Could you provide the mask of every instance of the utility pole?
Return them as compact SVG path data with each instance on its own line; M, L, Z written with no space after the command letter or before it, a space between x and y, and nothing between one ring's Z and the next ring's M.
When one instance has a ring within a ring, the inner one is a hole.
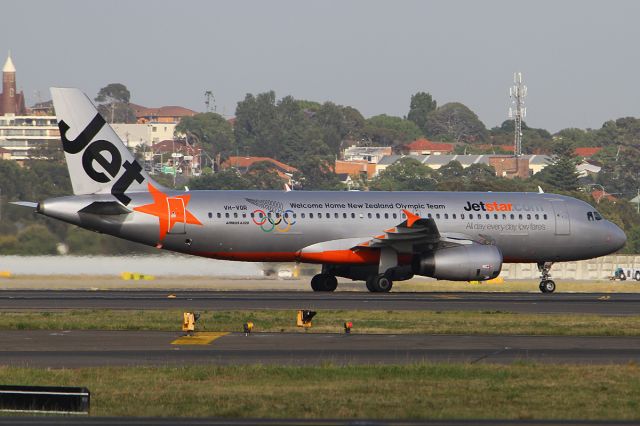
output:
M516 158L522 155L522 125L523 119L526 115L526 109L524 106L524 99L527 94L527 87L523 84L522 73L518 72L514 74L514 85L509 90L512 105L509 109L509 118L514 119L514 154Z

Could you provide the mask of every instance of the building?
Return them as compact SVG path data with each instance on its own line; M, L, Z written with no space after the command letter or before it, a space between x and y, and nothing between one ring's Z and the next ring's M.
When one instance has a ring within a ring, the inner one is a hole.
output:
M2 70L3 77L2 81L2 93L0 96L0 115L26 115L27 112L25 106L24 96L23 92L17 92L16 79L16 70L11 57L9 54Z
M202 150L198 147L188 143L184 140L167 139L153 144L150 151L144 151L143 155L145 159L145 168L153 173L159 172L167 174L172 174L176 173L188 176L196 176L200 175L201 169ZM147 145L142 145L144 149Z
M143 144L150 147L159 142L174 138L176 123L171 123L150 122L142 124L138 123L134 124L118 123L112 123L111 126L119 137L122 139L129 148L135 148Z
M136 116L137 123L141 124L152 123L170 123L177 124L184 116L193 116L198 113L194 111L180 106L165 106L157 108L149 108L131 103L129 105L133 110Z
M377 163L385 156L392 154L392 147L362 147L353 145L344 150L343 155L344 161L349 162L357 161L360 162Z
M595 164L593 164L585 160L584 159L581 163L576 166L576 169L580 178L584 178L588 176L594 177L601 171L601 167Z
M23 93L16 90L16 69L9 55L3 68L3 91L0 97L0 146L3 150L1 153L0 158L15 160L20 162L30 158L30 152L35 148L45 146L50 142L57 142L61 139L55 115L41 115L44 114L51 114L51 110L46 110L30 112L25 108Z
M589 158L596 154L604 148L601 147L578 147L574 149L574 154L577 156L585 158Z
M362 177L369 179L375 176L377 163L378 162L374 163L362 160L360 161L348 161L336 160L335 163L334 172L337 174L347 174L355 178Z
M503 156L491 156L489 159L489 164L496 170L496 176L509 178L513 178L517 177L523 179L530 177L529 159L524 156L519 156L505 155Z
M269 157L250 157L232 156L221 164L221 169L235 168L242 174L248 172L255 163L264 162L268 162L274 165L276 173L291 186L293 183L293 174L298 171L298 169L276 160Z
M454 145L449 143L435 142L429 140L425 138L421 138L412 142L408 144L403 147L402 151L410 155L436 155L449 154L453 153L454 149Z

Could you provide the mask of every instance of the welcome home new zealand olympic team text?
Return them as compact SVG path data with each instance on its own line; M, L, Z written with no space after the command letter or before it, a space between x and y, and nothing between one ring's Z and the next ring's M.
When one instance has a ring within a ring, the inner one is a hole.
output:
M445 204L440 204L418 203L407 204L399 202L395 203L366 203L368 202L360 203L332 203L328 202L322 203L303 203L291 202L290 206L294 209L372 209L445 209Z

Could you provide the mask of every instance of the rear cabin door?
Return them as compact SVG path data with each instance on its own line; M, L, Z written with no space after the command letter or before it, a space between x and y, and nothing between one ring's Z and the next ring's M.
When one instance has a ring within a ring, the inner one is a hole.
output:
M555 235L569 235L571 230L570 227L570 219L567 207L565 202L561 200L553 200L551 203L554 211L555 223Z
M183 199L178 197L171 197L167 198L169 214L168 233L173 234L182 234L186 233L185 224L186 217L185 210L185 204Z

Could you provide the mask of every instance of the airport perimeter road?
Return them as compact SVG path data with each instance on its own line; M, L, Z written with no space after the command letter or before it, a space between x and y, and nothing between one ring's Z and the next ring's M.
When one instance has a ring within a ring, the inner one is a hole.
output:
M402 293L374 294L366 292L350 292L316 293L309 291L172 291L165 290L129 291L26 290L21 291L5 290L0 292L0 310L10 311L15 310L96 309L181 309L204 310L285 309L381 310L481 311L497 311L523 313L586 313L612 315L640 315L640 293L605 294L601 293L559 293L553 294L531 293Z
M204 333L196 338L185 339L175 332L129 331L79 331L57 332L39 330L35 331L0 331L0 365L74 368L82 366L196 364L208 363L224 365L261 363L265 364L312 365L330 362L338 364L364 363L369 364L392 364L429 361L509 363L522 360L555 363L592 363L597 364L624 363L640 360L640 338L634 337L511 336L437 335L360 335L296 333L256 333L249 336L239 333Z

